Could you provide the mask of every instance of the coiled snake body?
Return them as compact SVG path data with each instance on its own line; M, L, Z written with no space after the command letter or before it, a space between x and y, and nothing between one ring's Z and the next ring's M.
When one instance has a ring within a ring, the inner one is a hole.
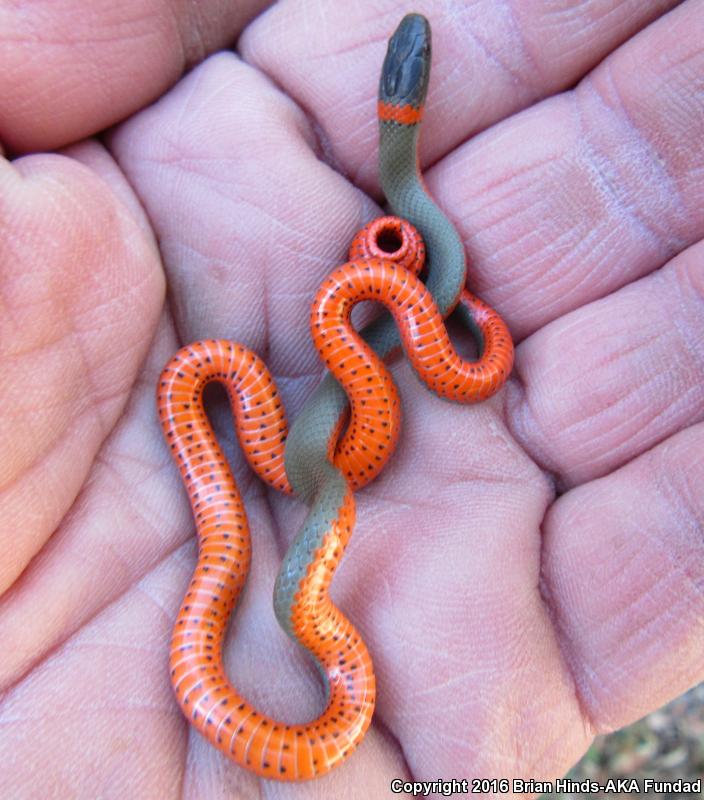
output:
M389 216L370 223L355 237L348 261L324 281L313 303L310 324L314 343L329 372L289 433L284 410L273 380L264 363L245 347L228 341L208 340L183 347L163 370L158 387L159 419L189 495L198 533L198 561L173 632L170 664L172 685L185 716L210 742L239 764L264 777L295 781L323 774L341 762L359 744L371 721L376 691L371 659L359 633L329 599L328 588L354 525L354 493L375 477L393 452L399 434L400 406L394 382L381 359L401 343L418 376L433 391L456 402L479 402L499 390L511 369L513 352L510 335L498 315L464 289L465 265L462 245L452 225L427 195L417 172L416 141L427 85L430 55L430 32L426 19L409 14L392 37L382 73L379 108L381 179L391 210L416 224L423 238L407 223ZM290 725L274 720L251 706L230 683L223 666L222 651L227 622L243 587L250 563L250 535L241 496L202 406L203 387L214 380L223 383L229 395L239 442L251 467L268 485L285 492L294 491L311 505L306 521L289 549L276 582L274 604L281 627L313 655L326 681L327 705L320 717L307 724ZM451 345L442 320L460 302L481 350L477 361L462 360ZM379 301L390 311L360 335L351 327L350 312L355 303L365 300ZM418 277L427 249L430 264L425 285ZM348 426L341 436L349 400L351 407Z

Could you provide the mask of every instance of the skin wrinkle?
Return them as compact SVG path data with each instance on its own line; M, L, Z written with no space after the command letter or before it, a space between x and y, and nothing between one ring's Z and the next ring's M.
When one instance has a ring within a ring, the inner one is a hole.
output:
M604 67L605 73L619 103L619 109L609 105L604 94L600 91L596 82L588 77L581 85L593 92L607 112L612 112L636 141L634 153L645 149L646 154L642 160L657 173L650 185L660 190L662 198L667 198L667 204L674 203L682 219L686 217L686 211L677 182L667 169L667 161L654 147L645 134L633 121L615 80L612 65L607 61ZM635 203L629 203L619 196L617 188L605 177L604 182L614 199L632 220L641 226L642 230L652 237L658 247L660 257L663 262L670 258L685 246L682 237L674 236L668 242L655 228Z
M616 381L613 387L609 386L608 397L608 403L604 403L595 413L600 414L610 414L613 407L628 401L633 394L640 391L661 377L656 371L642 371L641 383L621 385L620 381ZM659 339L656 334L611 353L607 353L596 366L608 365L617 362L622 362L626 356L637 353ZM594 417L594 412L586 412L574 417L569 422L559 424L559 430L566 433L570 432L573 428L582 426ZM630 419L623 417L623 423L627 425ZM661 411L657 409L653 413L657 414ZM581 412L584 407L580 407Z
M663 412L659 409L644 409L640 412L640 416L623 421L603 433L602 437L612 436L621 429L633 425L634 419L641 422L643 427L655 419ZM631 431L625 429L623 438L620 444L614 444L612 449L617 452L624 452L623 465L627 464L637 456L625 457L628 450L628 446L632 438L641 439L640 431L634 435ZM602 461L606 456L602 456L602 459L597 459L587 451L581 460L574 459L573 471L578 471L579 467ZM655 446L667 437L663 436L653 441L649 438L644 440L647 447ZM643 384L635 389L630 394L650 385L654 382L655 378L650 378L645 380ZM630 398L625 396L614 403L614 408ZM596 472L595 477L600 477L604 475L603 468ZM571 482L565 485L571 486L580 485Z
M29 659L24 663L20 662L21 670L9 682L4 684L4 689L21 680L32 671L40 658L44 659L50 657L51 649L48 655L45 651L39 655ZM126 575L131 575L140 580L146 575L148 570L153 569L155 565L151 563L143 566L143 571L136 574L133 568L128 570L128 561L120 556L119 549L109 542L108 546L119 564L124 566ZM8 591L3 597L2 604L11 603L14 594L23 592L23 582L21 578ZM74 527L79 516L74 505L71 513L62 524L57 532L57 537L61 537L61 529L68 526ZM80 512L85 515L88 505L88 489L92 489L92 483L85 486L75 503L84 505ZM112 599L96 610L94 614L82 621L83 626L87 625L112 602ZM77 549L71 549L70 552L74 558L78 558L83 562L87 561L85 555ZM59 643L65 642L75 635L76 630L72 628ZM147 521L146 517L139 512L136 516ZM186 543L190 545L190 532L187 536ZM53 555L53 550L46 552L49 556ZM174 552L172 548L167 556ZM42 556L37 557L41 560ZM149 527L154 530L153 526Z
M631 626L626 630L621 632L621 641L624 649L633 651L645 648L652 639L652 631L660 627L659 623L661 618L675 620L679 615L679 609L675 608L656 608L644 623L638 627ZM628 617L628 612L649 605L648 593L644 593L630 599L622 608L618 610L619 614ZM669 582L669 577L659 573L648 587L650 591L657 589L661 584ZM660 551L666 554L666 548L658 547ZM625 668L623 673L628 674ZM674 566L671 561L669 565Z
M53 652L47 656L47 662L57 656L61 650L72 655L84 649L92 651L102 648L112 648L120 650L137 650L143 653L152 654L157 653L160 648L137 648L126 643L114 644L109 642L93 641L74 641L67 639ZM36 718L25 715L12 717L3 712L3 707L7 704L11 704L17 686L11 684L0 697L0 725L4 725L21 720L25 721L34 719L41 720L46 718L45 714L38 714ZM133 705L127 705L127 709L153 708L164 714L172 715L172 709L162 702L153 706L137 704ZM59 718L65 715L72 715L76 714L76 709L53 707L49 716L54 719ZM158 604L154 602L152 596L147 593L139 585L131 588L140 595L148 599L152 607L156 606L158 611L164 611ZM100 706L88 706L84 704L81 710L88 708L93 711L99 710Z
M646 632L653 625L655 614L645 614L647 620L637 627L633 626L625 626L629 629L623 631L623 626L619 624L622 617L628 618L633 610L649 605L651 593L662 583L669 583L671 577L651 569L645 574L655 579L647 585L646 589L634 594L625 596L610 618L603 621L603 627L618 626L621 640L624 644L632 643L632 649L636 649L639 641L647 641ZM654 537L648 537L650 544L654 545L659 552L663 554L668 562L673 566L671 559L667 557L667 551ZM670 609L656 609L656 611L664 615L671 613ZM648 531L646 527L643 532L647 536ZM614 568L613 572L617 572L617 568Z
M634 120L628 104L620 88L611 64L607 62L606 67L606 76L619 104L623 120L637 139L641 142L648 153L647 159L655 168L659 168L658 181L666 184L683 219L687 217L687 209L682 197L677 180L667 167L668 161L658 149L652 137L647 137L647 130L642 130ZM608 106L605 96L599 93L604 103ZM682 250L682 245L676 239L676 243Z
M409 764L405 756L402 742L393 733L380 716L375 719L374 728L375 732L386 742L392 742L399 751L402 764L402 770L395 770L395 774L407 776L411 776L412 774Z
M74 52L84 45L118 43L123 42L124 34L116 34L104 29L96 29L88 39L82 36L83 31L78 28L78 32L66 29L57 37L50 36L42 26L38 25L33 28L31 35L21 34L15 35L11 32L3 33L3 44L8 43L18 45L40 45L54 47L59 51L71 48ZM138 33L130 32L129 39L133 42L141 39L152 40L155 36L153 29L148 28Z
M545 572L545 520L550 511L549 507L540 526L540 564L538 586L538 593L547 617L550 621L562 662L564 673L567 677L572 687L572 696L576 703L587 736L591 738L597 734L598 727L591 713L590 704L579 681L580 659L576 656L570 635L563 624L549 579Z
M608 171L609 166L608 157L598 155L594 144L590 142L582 114L578 110L583 146L582 151L587 158L590 175L597 179L591 185L597 185L601 197L606 201L607 215L627 220L630 224L653 241L657 250L661 251L663 259L667 249L655 230L639 212L633 202L628 202L618 188L619 184L614 177L609 176ZM579 110L579 94L575 93L573 97Z
M673 446L666 442L662 447L662 451L653 455L652 460L657 462L652 470L655 490L661 500L667 504L673 515L679 520L683 531L688 529L695 535L701 531L701 511L698 512L693 497L692 487L689 486L689 474L686 470L678 474L684 486L684 490L678 486L674 477L676 473L669 471L667 461L668 451ZM681 559L670 556L670 551L663 546L662 550L664 558L668 560L673 570L678 572L683 576L699 598L704 600L704 579L696 582L693 575L681 568ZM657 540L653 540L657 546ZM684 510L685 514L680 513Z
M548 252L555 256L554 265L543 273L546 279L554 278L550 282L552 288L561 287L574 293L583 286L593 285L598 282L599 272L603 271L602 266L597 259L591 260L595 254L590 240L591 232L585 231L581 236L573 228L564 232L559 238L548 243L542 252ZM564 263L574 259L578 254L580 250L587 250L589 254L586 267L579 274L560 269ZM545 302L537 295L532 303L528 302L524 304L523 309L555 309L554 314L556 319L565 317L558 314L558 298L551 302ZM529 277L520 284L522 289L530 285ZM556 244L563 241L564 245L558 248ZM515 281L514 286L520 285Z
M113 606L119 604L128 593L133 591L135 587L131 584L118 594L113 596L103 605L96 608L82 620L81 628L68 631L64 636L56 639L37 656L22 666L22 670L3 684L0 693L0 724L2 724L4 705L11 699L11 695L19 688L19 684L33 672L53 660L63 651L72 646L72 640L79 635L82 629L88 627L105 612ZM152 564L146 565L140 577L144 578L148 573L156 570L164 563L170 560L173 555L192 549L193 543L189 534L187 541L176 544ZM193 561L189 556L188 561ZM3 601L6 595L2 595Z
M526 262L530 267L532 262L539 262L545 259L545 255L554 253L555 243L568 239L576 233L574 229L566 230L559 235L558 239L551 241L552 236L540 238L540 228L533 228L522 233L519 237L499 246L486 255L472 260L477 264L484 263L483 275L477 277L475 285L483 291L499 290L498 278L492 281L490 276L500 274L505 277L501 285L512 289L534 285L533 298L538 297L536 308L544 308L551 307L558 302L558 298L546 305L546 301L538 296L542 286L535 286L536 277L526 270ZM471 243L472 239L479 241L482 250L487 249L485 234L495 226L504 226L510 220L518 224L521 220L521 212L516 213L509 210L500 219L491 222L478 234L469 234ZM557 280L563 281L570 278L570 274L559 270L560 261L557 266L552 264L544 269L540 277L541 283L553 289ZM498 256L513 251L520 250L523 243L536 245L519 257L517 267L503 266L508 262L500 263ZM571 253L574 257L574 249L561 246L562 256L566 260ZM574 276L569 286L578 285L584 278ZM489 267L495 262L499 270L490 271ZM594 233L585 229L584 233L585 237ZM520 331L516 331L517 341L521 340ZM527 217L531 214L526 211L522 213Z
M673 277L679 300L680 315L672 314L670 321L678 335L680 348L686 352L694 366L693 370L701 380L704 375L704 337L698 333L695 327L688 328L681 323L690 316L687 312L692 300L696 303L700 312L704 311L704 282L700 288L693 279L690 265L694 259L682 261L682 266L673 270ZM683 283L685 278L691 290L691 295L685 294ZM695 321L699 318L695 312L692 316ZM694 380L691 388L696 385Z
M126 479L122 471L115 465L111 465L108 455L114 458L114 448L110 448L104 457L100 452L96 458L96 464L104 470L107 475L114 478L114 482L106 481L110 489L121 487L132 490L132 482ZM155 540L163 541L164 537L159 534L159 526L154 516L148 517L146 511L149 505L140 502L130 503L131 516L144 522L149 532ZM118 464L126 462L134 463L134 459L124 453L120 453ZM153 477L166 469L167 463L153 468L153 475L148 477ZM126 566L128 562L119 555L118 548L113 547L114 557ZM128 492L115 491L116 496L126 496ZM139 467L149 467L147 463L138 461ZM101 475L101 480L105 476ZM79 497L77 502L81 502Z
M544 240L544 245L535 253L536 260L543 260L548 255L556 256L541 276L541 283L549 285L553 289L564 284L573 295L577 288L590 282L590 277L598 268L598 263L578 273L573 270L563 269L563 262L574 261L579 251L580 246L589 251L588 265L593 261L594 247L590 237L595 237L595 230L584 225L581 230L576 225L560 233L557 239L551 236L551 240ZM519 280L512 280L513 287L523 288L534 282L535 278L531 275L529 271L523 270L518 272ZM521 239L508 242L507 248L515 249L520 245ZM543 307L550 308L554 306L554 302L546 305L542 303ZM531 232L527 231L523 238L531 237ZM557 244L564 241L563 246L558 249Z
M44 351L48 351L58 346L74 332L63 329L48 331L46 335L41 337L41 341L34 341L24 347L20 341L12 350L5 350L2 357L10 366L10 372L19 372L19 367L23 358L32 354L40 354ZM50 301L43 297L39 297L35 302L22 303L23 315L26 309L32 310L36 318L40 318L40 313L44 311L44 306L57 305L56 301L60 300L62 314L66 314L67 304L63 291L59 290ZM17 334L22 329L24 320L12 319L14 327L13 333ZM6 338L14 340L14 336ZM14 341L7 343L12 346Z
M562 233L558 239L540 239L538 231L528 231L495 252L495 256L500 256L504 250L516 250L524 242L537 242L538 246L536 253L537 258L542 258L547 254L555 255L552 265L544 271L541 277L542 282L552 287L561 286L572 291L589 282L590 276L597 271L598 265L588 267L580 274L576 275L561 268L564 262L574 258L577 248L581 245L587 246L590 232L585 230L582 236L574 229L568 229ZM524 289L536 283L533 275L524 270L511 279L510 284L513 289ZM532 303L533 307L547 309L555 307L556 301L546 303L535 291ZM517 337L517 342L528 337L529 333L521 337ZM564 240L564 246L558 248L557 243ZM525 260L530 261L533 256L532 252ZM531 308L527 302L522 308ZM499 285L497 280L495 286Z
M90 339L93 331L77 331L75 327L75 321L80 318L81 314L66 314L71 323L71 334L74 345L71 349L79 355L82 369L78 370L84 375L88 388L88 403L95 413L102 439L108 435L114 423L110 423L107 415L102 412L104 406L109 405L120 396L124 396L126 404L130 388L112 385L101 393L95 382L95 371L87 368L91 360L90 355L90 348L86 346L86 339ZM113 358L123 358L125 353L118 353ZM137 342L132 347L137 348ZM81 390L81 395L85 394ZM96 308L100 308L99 304Z
M412 507L417 508L423 508L431 510L444 509L453 504L448 502L448 496L444 493L435 492L431 498L420 498L414 493ZM402 498L393 497L387 487L382 486L378 491L374 491L374 487L369 487L367 494L375 500L383 500L384 504L390 504L399 510L406 511L411 504ZM486 478L476 478L471 481L473 489L489 486L493 488L497 485L506 485L509 481L498 480L494 482ZM463 481L457 481L455 485L464 483ZM359 539L364 538L360 533ZM466 483L471 483L468 479Z
M534 283L535 279L528 270L508 267L508 269L492 270L484 269L481 274L473 275L471 284L483 292L500 287L525 288ZM556 242L540 237L540 228L530 227L516 237L496 246L486 260L487 266L494 264L500 265L504 252L508 255L525 244L529 245L537 242L537 247L531 247L525 258L530 261L536 249L538 254L553 250ZM506 212L493 217L481 231L481 238L488 238L493 230L505 226L508 222L516 223L516 213L508 208ZM505 182L506 190L499 199L503 201L515 194L520 195L524 189L514 185L514 177ZM467 250L471 253L473 240L477 235L470 232L464 239ZM469 218L457 221L466 230L471 230ZM573 236L573 230L562 233L561 237ZM469 268L473 273L472 264L481 260L471 258ZM515 340L520 341L520 335Z
M487 60L491 64L498 68L508 79L508 84L525 90L529 88L520 68L517 68L505 62L483 39L475 28L471 25L464 25L463 28L464 35L474 44L479 51ZM455 16L455 22L461 24L463 13L466 9L466 4L459 5L458 12ZM516 101L518 99L520 92L516 91Z
M49 513L46 503L43 502L47 495L46 484L42 485L40 481L33 477L33 473L39 471L36 458L21 474L17 476L10 482L4 485L0 490L0 502L7 503L6 495L14 493L19 486L20 490L24 484L29 483L30 487L36 487L36 491L30 492L25 489L24 496L31 495L38 497L38 502L34 504L32 516L35 520L48 517ZM50 449L45 451L49 456L57 450L67 436L58 438ZM40 487L44 490L38 491ZM46 527L46 525L41 525L41 527Z
M238 56L244 64L256 71L257 75L264 77L277 93L277 100L284 99L295 113L294 124L304 144L308 146L312 154L320 161L344 177L347 177L344 167L344 162L337 158L332 140L327 134L325 128L310 107L303 102L301 98L292 95L274 74L258 68L247 60L246 54L238 52ZM301 120L305 122L305 126L301 124Z
M383 43L385 46L388 37L385 31L389 29L385 27L378 27L379 34L369 38L363 42L345 45L336 49L328 50L324 52L318 51L311 54L310 59L312 63L321 62L327 62L332 58L338 58L344 55L354 54L361 61L370 59L370 54L364 51L371 50L378 53L378 45ZM340 104L344 103L344 98L339 98Z
M496 176L495 180L486 182L483 186L484 192L494 192L500 189L506 193L499 196L498 200L504 200L516 191L515 182L518 178L527 179L536 170L541 170L557 161L556 156L553 154L522 166L512 168L509 180L505 175ZM491 221L490 225L496 225L504 222L512 216L511 211ZM501 141L502 137L499 132L496 140L490 143L494 149ZM459 216L457 221L468 222L468 218ZM556 155L562 157L565 151ZM524 184L530 186L531 181ZM477 201L481 203L481 197Z
M189 61L187 53L186 36L183 29L188 26L182 26L179 20L179 10L184 7L184 3L174 4L166 2L162 6L166 12L166 21L170 26L179 49L179 57L180 67L179 72L185 72L189 65ZM196 38L202 42L202 38L197 30L196 33Z
M265 257L260 262L260 275L262 279L261 302L261 314L264 330L261 345L261 358L266 361L270 361L271 340L270 331L273 327L271 320L270 301L270 290L269 285L271 272L269 268L269 258ZM266 247L267 255L272 251L275 238L273 232L273 228L270 228ZM274 511L270 500L268 504L270 514L273 519Z
M108 395L100 401L97 396L97 389L91 379L88 392L81 392L78 413L60 417L63 424L55 437L47 442L37 440L34 455L28 460L23 461L15 474L4 480L0 486L0 497L12 491L30 474L45 461L48 453L54 452L70 438L77 424L83 419L82 428L86 418L96 424L100 437L104 438L108 431L105 421L104 415L100 413L101 405L108 404L123 392L118 390L112 395ZM73 352L77 351L83 363L83 373L86 371L85 350L78 342L76 347L68 348ZM71 398L63 398L62 403L67 408L75 407L76 401ZM67 334L74 343L77 337L73 330ZM27 409L24 405L20 414L25 418ZM82 370L78 368L75 374L80 374ZM29 430L27 435L32 435Z
M204 59L208 51L208 47L204 40L199 3L187 0L176 7L166 1L165 6L167 12L172 9L171 19L178 34L178 40L181 47L182 63L182 71L186 71ZM182 17L178 12L182 9L186 9L188 13Z
M533 97L540 96L540 86L546 83L539 59L535 58L516 11L515 0L499 0L505 10L513 35L513 39L519 42L524 61L524 65L518 69L519 79L525 81L525 87ZM530 77L536 75L538 80L533 84L523 76L524 71Z
M532 430L538 417L534 404L534 393L528 391L525 379L522 370L522 349L520 343L517 348L512 375L506 385L507 391L505 424L509 432L526 455L530 459L537 465L557 497L561 492L561 477L556 464L548 452L546 447L542 447L537 441L538 437L532 436Z

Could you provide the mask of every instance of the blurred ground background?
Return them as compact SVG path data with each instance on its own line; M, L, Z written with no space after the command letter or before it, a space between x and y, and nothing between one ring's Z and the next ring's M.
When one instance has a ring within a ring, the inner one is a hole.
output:
M652 778L665 781L693 780L704 776L704 682L661 709L628 727L606 736L598 737L588 752L566 777L576 780L592 779L603 785L610 778ZM574 798L622 797L675 798L704 798L703 793L695 795L665 793L631 794L603 794L556 793L542 795L543 800L570 800Z

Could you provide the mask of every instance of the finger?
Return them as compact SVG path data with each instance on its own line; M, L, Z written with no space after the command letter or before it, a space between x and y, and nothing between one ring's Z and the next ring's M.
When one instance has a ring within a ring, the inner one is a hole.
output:
M704 326L702 322L702 301L704 297L704 241L683 252L661 270L561 318L526 339L517 349L516 380L508 387L508 418L511 431L536 461L552 472L562 487L571 486L605 475L679 430L704 419Z
M268 4L267 0L226 3L210 0L196 4L133 0L116 4L105 0L92 3L88 14L83 3L61 0L52 3L6 4L0 10L0 21L4 42L0 50L0 95L4 98L0 115L0 139L14 151L52 149L85 137L119 121L159 96L187 69L213 51L232 42L244 25Z
M704 541L701 534L704 523L704 498L700 489L704 480L704 425L699 424L675 435L610 476L590 482L564 494L551 509L544 523L543 581L566 658L571 667L583 712L599 733L626 725L670 700L704 678Z
M432 163L474 133L550 94L570 86L609 52L674 4L665 0L647 1L589 0L577 4L532 2L497 4L489 0L450 7L438 0L417 3L413 10L425 14L432 24L434 57L426 118L421 146L423 163ZM369 189L377 186L376 149L376 92L387 40L408 8L401 3L383 6L334 2L317 6L315 17L300 14L298 4L282 2L247 27L239 43L245 59L271 75L302 107L310 110L322 127L337 165L359 185Z
M704 134L700 97L704 81L704 52L700 46L704 29L704 5L688 1L656 22L612 54L572 92L552 98L511 119L454 152L426 176L429 187L452 214L470 251L470 286L507 316L512 331L519 339L566 312L606 294L658 268L671 257L704 236L704 202L699 174L704 164L704 154L698 144Z
M47 540L79 492L98 449L121 412L147 346L163 295L163 278L153 240L145 236L132 214L119 202L106 183L88 169L62 156L44 156L0 163L0 196L3 230L0 238L3 305L0 358L5 379L2 384L2 436L8 456L3 460L2 478L0 546L7 553L0 566L0 592L8 587Z

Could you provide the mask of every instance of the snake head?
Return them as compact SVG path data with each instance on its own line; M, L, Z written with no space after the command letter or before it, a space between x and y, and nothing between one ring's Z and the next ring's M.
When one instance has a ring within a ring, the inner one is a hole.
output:
M423 15L413 13L405 16L390 39L382 71L379 92L380 103L396 106L410 105L417 109L423 105L427 90L430 69L431 49L431 35L429 22Z

